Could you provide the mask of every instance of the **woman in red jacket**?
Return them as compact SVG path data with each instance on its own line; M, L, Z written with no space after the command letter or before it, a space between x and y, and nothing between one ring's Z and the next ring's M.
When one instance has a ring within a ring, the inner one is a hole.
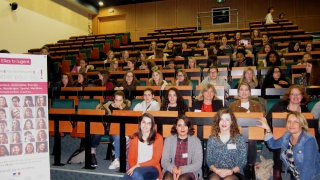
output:
M161 179L162 172L161 174L160 160L162 155L163 143L163 139L161 135L156 132L154 117L150 114L146 113L142 115L139 121L139 125L138 132L133 135L130 141L128 161L130 168L126 173L123 178L125 180L146 179L150 180Z

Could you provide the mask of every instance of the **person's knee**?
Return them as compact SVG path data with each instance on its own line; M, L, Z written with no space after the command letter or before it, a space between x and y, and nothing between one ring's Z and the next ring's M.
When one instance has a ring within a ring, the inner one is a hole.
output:
M131 179L142 179L143 178L143 174L138 170L140 169L135 169L133 172L131 177L133 178Z

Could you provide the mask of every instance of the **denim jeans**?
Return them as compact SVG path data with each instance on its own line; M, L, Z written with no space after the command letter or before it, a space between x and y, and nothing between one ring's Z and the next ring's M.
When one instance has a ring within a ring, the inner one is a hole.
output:
M159 173L156 167L152 166L147 166L143 167L138 167L134 169L132 176L129 176L127 173L123 176L123 180L154 180L158 178L159 174Z
M119 158L120 156L120 135L110 135L111 137L111 142L115 143L114 144L115 156L115 158ZM91 143L91 149L95 151L98 146L101 140L102 135L93 134L92 136Z

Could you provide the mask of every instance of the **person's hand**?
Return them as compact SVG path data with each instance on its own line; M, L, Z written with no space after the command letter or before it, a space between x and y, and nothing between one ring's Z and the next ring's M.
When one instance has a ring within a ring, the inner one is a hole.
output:
M179 86L179 80L176 80L176 86Z
M222 178L224 178L225 177L233 174L233 171L229 169L222 169L220 175L218 175Z
M204 50L204 56L208 57L208 51L206 47Z
M281 80L280 79L279 84L283 84L287 85L289 83L283 80Z
M277 88L282 88L280 85L276 84L274 84L274 87Z
M182 172L182 169L180 168L178 169L177 169L173 175L174 176L174 180L178 180Z
M133 172L135 168L140 167L140 165L138 164L134 166L127 171L127 174L130 176L132 176Z
M267 121L265 117L262 118L260 118L260 119L256 121L261 123L261 125L255 125L264 129L268 132L271 132L270 126L269 126Z
M119 87L115 87L114 90L119 90Z
M221 177L222 175L223 169L221 169L215 168L215 171L212 171Z

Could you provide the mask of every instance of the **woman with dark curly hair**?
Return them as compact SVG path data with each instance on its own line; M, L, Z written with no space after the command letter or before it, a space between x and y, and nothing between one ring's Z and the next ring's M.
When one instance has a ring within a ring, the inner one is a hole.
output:
M266 59L266 65L267 67L274 66L282 66L284 65L281 60L279 54L278 55L277 51L272 50L267 54Z
M240 133L238 127L237 120L231 110L226 108L221 108L214 117L211 136L209 137L207 145L207 163L210 169L208 180L218 179L239 180L244 178L242 170L245 166L247 162L246 157L247 155L246 144L243 137Z
M310 98L303 87L299 85L291 85L285 93L282 101L280 101L273 106L269 111L269 112L266 117L268 123L272 130L272 112L290 112L294 111L303 112L310 112L307 107L307 105L309 102ZM281 150L279 149L275 149L274 151L273 149L273 153L274 167L273 165L274 170L273 175L274 175L274 179L278 179L281 175L282 161L280 160L280 156Z
M163 168L163 180L184 179L196 179L194 180L202 179L202 171L201 167L202 165L203 155L201 143L198 137L194 136L194 129L192 125L190 120L184 115L177 116L177 118L171 130L171 135L165 139L164 147L162 154L161 164Z
M136 86L140 86L140 82L137 79L133 72L133 71L128 70L125 74L123 78L122 82L121 82L113 89L116 90L135 90L136 88Z
M173 87L167 91L167 92L165 96L162 104L160 110L165 111L178 111L178 114L181 115L185 114L186 111L188 111L188 107L184 101L184 100L180 92L177 88Z

